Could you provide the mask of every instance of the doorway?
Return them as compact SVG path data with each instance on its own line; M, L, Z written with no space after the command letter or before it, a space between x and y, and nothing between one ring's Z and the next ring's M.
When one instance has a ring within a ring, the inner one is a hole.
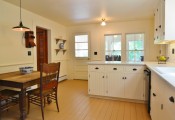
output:
M48 63L48 43L47 30L39 27L36 27L36 35L37 49L37 69L39 72L40 68L40 64L43 63Z

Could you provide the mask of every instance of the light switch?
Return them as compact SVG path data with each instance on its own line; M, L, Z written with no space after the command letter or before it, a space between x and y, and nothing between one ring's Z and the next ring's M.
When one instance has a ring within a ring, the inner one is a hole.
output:
M28 51L28 56L31 56L31 51Z

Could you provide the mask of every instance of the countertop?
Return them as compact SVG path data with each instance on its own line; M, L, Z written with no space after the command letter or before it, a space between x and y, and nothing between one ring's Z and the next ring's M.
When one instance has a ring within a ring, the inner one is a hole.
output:
M128 62L114 61L91 61L93 62L88 62L89 65L146 65L145 62Z
M129 62L113 61L91 61L93 62L88 62L88 65L145 65L153 72L154 72L161 77L161 78L174 87L175 87L175 70L173 74L172 72L170 73L161 73L158 71L157 71L156 67L175 67L175 63L172 63L168 62L165 64L158 64L158 62Z
M160 64L153 64L149 63L151 64L147 63L146 65L151 71L156 73L158 75L169 84L173 86L174 88L175 86L175 71L170 73L162 73L157 70L156 67L174 67L175 69L175 63Z

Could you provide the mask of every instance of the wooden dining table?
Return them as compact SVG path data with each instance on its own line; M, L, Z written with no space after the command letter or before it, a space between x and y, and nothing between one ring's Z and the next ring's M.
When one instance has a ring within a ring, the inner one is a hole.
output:
M40 82L40 72L36 71L38 72L34 72L27 74L22 74L18 71L14 72L12 72L0 74L0 86L5 86L14 88L18 88L20 91L19 99L20 113L20 120L25 120L26 118L26 90L27 88L37 84Z

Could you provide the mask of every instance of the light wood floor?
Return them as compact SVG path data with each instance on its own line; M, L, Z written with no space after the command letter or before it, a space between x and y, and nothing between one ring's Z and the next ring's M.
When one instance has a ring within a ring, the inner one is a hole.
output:
M46 106L45 109L45 119L48 120L151 120L147 112L146 113L146 108L145 104L144 104L125 102L114 100L110 100L94 98L88 96L87 91L87 81L75 80L66 80L66 81L59 83L59 102L60 112L57 112L55 103L51 103L51 104ZM16 108L13 108L8 111L3 112L2 119L3 120L17 120L19 117L18 105ZM27 120L40 120L42 119L41 114L40 107L33 105L31 105L31 109L30 113L27 117Z

